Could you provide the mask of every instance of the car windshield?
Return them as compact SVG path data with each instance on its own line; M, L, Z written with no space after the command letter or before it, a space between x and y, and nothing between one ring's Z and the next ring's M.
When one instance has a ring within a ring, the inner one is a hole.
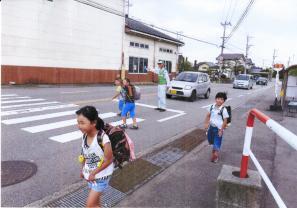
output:
M245 75L238 75L236 79L239 80L249 80L249 77Z
M180 81L192 82L196 82L198 75L199 74L189 73L185 73L183 72L181 73L177 76L175 80Z
M265 81L266 79L267 78L263 78L261 77L257 80Z

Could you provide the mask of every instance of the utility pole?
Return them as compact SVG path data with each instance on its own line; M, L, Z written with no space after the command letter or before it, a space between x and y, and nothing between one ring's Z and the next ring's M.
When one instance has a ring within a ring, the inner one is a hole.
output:
M291 66L290 65L290 58L292 57L289 57L287 67Z
M220 24L223 26L223 37L221 37L222 39L222 45L219 47L221 47L221 51L219 59L219 82L220 80L222 70L223 60L224 62L223 57L223 52L225 47L226 33L226 26L229 26L227 25L231 26L231 23L229 22L224 21L226 22Z
M251 46L252 46L254 45L250 45L249 42L250 38L253 38L251 36L247 36L246 48L245 61L245 75L247 73L247 69L246 71L247 65L248 53Z
M272 69L273 69L275 62L275 58L277 57L276 53L276 49L274 49L272 63ZM272 76L272 74L271 73L269 79L271 82Z
M132 5L131 3L130 5L130 0L125 0L125 3L127 7L127 11L126 16L127 14L129 18L129 10Z

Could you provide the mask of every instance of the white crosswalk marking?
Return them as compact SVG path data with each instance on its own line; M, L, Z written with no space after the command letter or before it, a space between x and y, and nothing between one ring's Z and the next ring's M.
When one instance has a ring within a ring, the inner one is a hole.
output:
M82 132L78 130L79 131L76 131L60 135L57 136L49 137L49 139L57 142L64 143L82 138Z
M65 104L63 105L59 105L43 107L35 108L23 109L8 111L3 111L1 112L1 116L15 115L27 113L37 112L49 110L65 108L76 107L78 106L74 104Z
M61 128L69 126L76 125L77 123L77 119L71 119L69 120L68 120L57 122L40 125L30 127L22 128L22 130L32 133L44 132L45 131ZM99 114L100 118L104 119L107 118L117 116L117 114L112 112L108 112L110 113Z
M60 117L64 116L71 115L75 114L75 111L71 110L73 111L66 111L55 113L46 114L34 116L30 116L26 117L12 119L2 120L2 123L9 125L12 124L17 124L21 123L30 122L34 121L47 119L52 118Z
M110 123L112 126L118 126L124 123L122 121L121 119L120 121L118 121ZM130 118L126 120L126 124L129 125L133 123L132 118ZM138 118L136 118L136 122L138 123L144 121L144 119Z
M55 136L49 137L49 139L57 142L64 143L75 140L79 139L83 136L82 135L81 131L77 130L79 131L76 131L68 133ZM119 121L115 122L109 123L114 126L118 126L118 125L122 124L122 121ZM129 125L133 123L131 118L129 119L127 119L127 125ZM144 121L144 119L138 118L136 119L138 123Z
M30 98L32 97L25 96L23 97L7 97L1 98L1 100L5 100L18 99L25 99Z
M5 101L1 102L2 104L13 103L17 103L28 102L43 101L46 99L42 99L38 98L39 99L33 99L19 100Z
M17 96L17 94L2 94L1 97L10 97Z
M33 106L40 105L55 104L59 103L61 102L54 101L52 102L43 102L35 103L25 104L11 105L1 106L2 109L15 108L20 107Z

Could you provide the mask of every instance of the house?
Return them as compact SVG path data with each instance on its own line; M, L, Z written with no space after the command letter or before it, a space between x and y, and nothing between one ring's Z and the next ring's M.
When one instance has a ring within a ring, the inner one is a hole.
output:
M126 16L125 32L124 39L124 63L125 75L133 81L136 82L150 82L154 80L156 81L156 77L152 73L148 73L147 69L156 67L159 60L162 60L165 64L165 66L171 76L175 76L177 71L179 48L185 44L183 42L159 31L151 27L140 21L131 18Z
M222 73L224 73L227 77L231 78L235 75L239 73L239 69L244 67L246 59L245 58L244 54L238 54L236 53L228 54L225 53L220 55L215 59L222 63L223 67L222 68Z
M230 67L234 67L240 65L244 65L245 63L245 58L244 54L236 54L238 53L231 54L227 54L225 53L220 55L215 59L219 61L222 60L225 66Z
M2 76L1 83L6 84L10 83L23 84L29 83L40 84L44 83L51 84L80 83L103 83L112 82L119 72L122 64L122 45L124 33L125 18L124 17L124 0L112 0L106 1L98 0L94 0L87 5L81 2L70 0L44 0L40 1L2 1L2 61L1 72ZM102 4L114 12L108 12L103 9Z
M197 65L198 71L205 72L209 72L211 68L215 67L215 64L211 62L199 62Z
M252 68L256 66L255 65L252 60L251 58L246 58L245 65L245 66L248 71L251 71Z

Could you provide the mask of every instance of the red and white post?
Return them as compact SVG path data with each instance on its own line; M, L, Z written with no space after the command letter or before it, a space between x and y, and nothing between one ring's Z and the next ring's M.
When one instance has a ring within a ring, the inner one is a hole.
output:
M249 113L248 116L246 128L244 144L242 158L241 163L240 174L240 178L246 178L247 174L249 157L250 156L250 152L251 142L254 124L255 116L261 121L264 123L266 123L270 118L256 109L252 109Z

